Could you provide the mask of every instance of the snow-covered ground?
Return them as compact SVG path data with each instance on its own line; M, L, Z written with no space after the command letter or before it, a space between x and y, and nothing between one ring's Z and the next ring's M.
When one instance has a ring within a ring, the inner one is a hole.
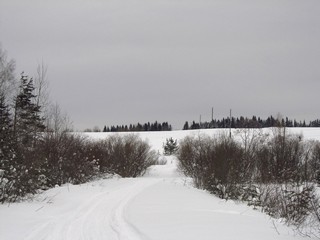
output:
M0 240L7 240L36 240L44 239L61 240L68 239L72 240L89 239L97 240L104 239L136 240L199 239L236 239L240 240L259 239L306 239L296 234L290 228L260 212L249 207L244 204L231 201L227 202L205 192L194 188L189 184L190 180L180 175L177 169L177 163L175 157L167 157L167 165L151 166L144 177L136 178L121 178L103 179L80 185L66 185L48 190L27 202L0 205ZM199 134L199 131L173 131L171 132L161 132L139 133L141 139L147 139L155 150L161 152L163 143L168 138L180 139L189 134ZM296 134L303 132L305 139L320 139L320 129L295 129ZM111 133L90 133L90 137L102 139ZM201 130L208 134L217 134L218 130Z
M182 130L162 132L142 132L130 133L140 136L143 140L147 140L150 144L154 150L160 151L162 153L163 149L163 145L166 141L166 139L171 137L174 139L180 140L187 136L196 136L204 134L210 136L218 136L222 134L229 134L229 129L202 129L200 130ZM303 136L303 139L310 140L320 140L320 128L286 128L286 132L289 134L295 134ZM91 138L98 139L103 139L110 135L117 134L122 135L131 134L125 132L113 133L109 132L107 133L103 133L99 132L97 133L91 132L93 133L84 133ZM277 132L279 130L276 128L264 128L262 129L254 129L254 131L260 131L264 134L268 134L272 135L272 134ZM235 136L239 135L244 129L232 129L232 135Z

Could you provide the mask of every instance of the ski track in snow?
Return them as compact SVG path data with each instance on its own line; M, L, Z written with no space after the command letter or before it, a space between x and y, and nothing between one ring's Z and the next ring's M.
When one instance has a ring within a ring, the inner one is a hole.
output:
M131 223L127 220L126 215L126 209L129 205L130 201L141 192L148 187L154 184L160 180L150 182L150 178L149 180L140 182L136 182L134 186L130 190L128 194L118 205L112 212L111 227L117 234L119 240L147 240L148 238L143 234Z
M58 219L53 219L38 226L29 233L25 240L33 240L37 239L50 240L59 239L63 240L86 239L107 239L130 240L147 240L148 238L135 227L134 224L129 222L126 218L126 210L132 200L141 192L160 181L161 179L154 179L138 178L136 179L131 179L121 186L117 186L117 188L113 189L106 187L103 192L96 194L84 202L72 212L68 212Z

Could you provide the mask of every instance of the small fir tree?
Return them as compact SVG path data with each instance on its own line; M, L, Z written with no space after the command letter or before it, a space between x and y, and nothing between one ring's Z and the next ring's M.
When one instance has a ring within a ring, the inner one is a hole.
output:
M188 121L186 121L183 127L183 130L189 130L189 125Z
M178 148L178 145L177 140L173 140L173 138L171 137L168 139L166 139L166 144L163 145L164 153L166 155L171 155L177 152Z

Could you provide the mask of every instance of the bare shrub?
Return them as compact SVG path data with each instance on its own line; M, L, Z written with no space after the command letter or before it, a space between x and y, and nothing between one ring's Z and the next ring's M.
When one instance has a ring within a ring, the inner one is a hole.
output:
M39 156L42 160L42 164L41 168L43 173L48 179L48 184L50 187L56 184L62 184L68 182L76 184L82 183L88 180L98 172L98 163L94 156L90 154L91 150L88 140L82 136L65 132L60 134L54 133L47 133L40 147L38 148Z
M305 172L308 177L309 182L310 181L317 182L319 185L320 183L320 142L318 141L314 141L310 143L310 151L307 152L305 160Z
M65 132L46 132L33 149L19 149L18 154L18 161L13 172L14 181L6 182L2 180L3 176L0 176L1 182L0 186L1 190L1 196L2 201L13 201L30 193L36 193L38 189L47 189L56 185L60 185L69 182L69 183L78 184L86 182L102 174L117 174L123 177L136 177L144 174L147 168L158 160L158 156L155 152L150 150L150 146L135 135L130 135L122 137L118 136L111 137L104 141L91 141L83 136L71 133Z
M320 200L319 195L316 194L314 198L312 198L311 205L311 214L310 214L305 222L299 226L298 225L298 230L300 233L301 234L308 237L315 237L318 239L320 239Z
M269 135L267 134L263 134L262 129L245 128L241 128L236 130L235 138L238 139L241 146L243 150L243 161L242 161L244 166L243 171L243 177L248 181L254 181L261 176L258 170L259 163L258 161L259 157L257 156L261 150L268 139ZM265 156L264 154L260 157Z
M304 164L306 159L305 150L305 146L301 140L301 136L296 135L284 134L279 130L280 133L272 137L264 144L259 147L256 154L257 158L257 169L258 173L257 177L259 182L268 183L301 183L307 179L304 173Z
M123 177L136 177L142 175L146 170L157 158L155 153L151 151L149 145L134 135L130 135L122 137L118 136L113 136L104 141L91 141L81 135L64 132L59 134L53 133L47 133L41 146L38 147L39 157L42 161L39 167L43 171L39 171L46 177L48 186L50 187L56 184L62 184L68 182L76 184L85 182L100 174L108 173L117 174Z
M180 148L177 155L179 162L179 167L185 175L193 178L195 186L206 190L224 199L234 199L245 201L250 205L262 207L263 211L276 218L283 218L286 222L299 228L305 224L308 219L312 220L319 229L319 202L316 197L313 183L319 177L320 153L319 143L302 141L302 136L286 134L285 129L278 128L275 136L259 135L254 138L250 137L247 131L241 133L244 137L237 141L231 138L222 135L217 138L212 138L207 136L187 137L180 142Z
M300 226L307 218L310 214L313 208L312 204L316 198L315 193L315 189L313 185L309 185L301 186L290 184L272 184L264 185L260 187L261 193L260 198L263 211L276 218L283 218L288 223L296 226Z
M211 138L207 136L187 137L180 143L180 149L178 156L182 170L189 176L194 178L197 187L202 187L207 184L205 179L211 179L211 185L224 184L238 184L254 182L255 183L292 183L301 184L307 181L314 181L317 177L320 171L320 148L318 143L302 141L301 136L287 134L284 130L280 130L275 136L269 137L258 133L257 135L247 132L250 130L242 130L240 142L223 135L217 138Z
M242 184L246 182L248 176L245 176L245 168L247 167L244 161L244 152L240 145L231 138L222 135L218 138L211 138L207 136L187 137L180 142L180 148L178 152L179 167L184 174L193 178L196 187L205 189L217 195L222 198L237 198L239 190Z
M118 135L114 135L107 139L103 144L105 148L104 157L100 162L102 168L104 169L109 168L115 173L123 177L137 177L143 175L148 167L154 163L158 159L156 152L152 151L148 143L142 140L136 135L126 135L122 137Z
M167 159L164 157L158 157L158 158L154 163L153 165L166 165L167 163Z
M185 175L193 178L196 187L200 188L204 188L205 183L208 178L207 174L211 175L210 174L210 167L211 167L209 158L211 150L213 147L214 142L209 137L205 136L199 136L197 137L186 137L180 142L180 146L179 150L177 154L179 161L179 168Z

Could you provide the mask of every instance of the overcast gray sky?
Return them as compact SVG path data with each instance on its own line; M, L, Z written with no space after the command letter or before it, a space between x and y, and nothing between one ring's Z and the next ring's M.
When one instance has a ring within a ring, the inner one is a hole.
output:
M70 115L76 129L81 129L98 126L159 121L168 121L177 129L181 129L185 121L198 120L201 113L203 120L210 120L212 106L217 118L227 116L231 107L235 116L267 116L280 114L292 118L311 120L319 117L320 65L320 0L45 0L0 0L0 42L10 58L15 59L17 64L17 74L22 71L35 76L37 65L43 61L48 67L48 79L50 83L51 97Z

